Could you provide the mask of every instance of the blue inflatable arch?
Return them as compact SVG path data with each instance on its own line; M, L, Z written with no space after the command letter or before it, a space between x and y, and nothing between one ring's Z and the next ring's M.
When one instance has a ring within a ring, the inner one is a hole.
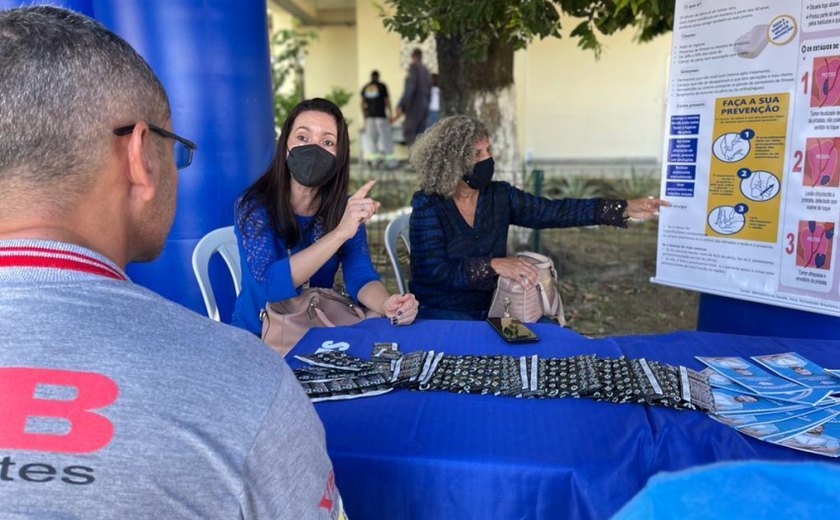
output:
M36 4L57 5L78 11L96 19L127 40L150 64L167 90L172 108L172 122L175 132L196 142L198 148L191 166L179 173L177 210L174 223L162 256L155 262L129 265L128 272L132 280L200 313L205 314L203 301L191 267L191 257L194 246L203 235L216 228L232 224L235 197L267 168L273 151L274 131L268 44L266 4L264 0L247 0L240 2L203 0L0 0L0 9ZM230 314L234 297L232 284L222 261L216 258L211 266L211 274L223 319Z

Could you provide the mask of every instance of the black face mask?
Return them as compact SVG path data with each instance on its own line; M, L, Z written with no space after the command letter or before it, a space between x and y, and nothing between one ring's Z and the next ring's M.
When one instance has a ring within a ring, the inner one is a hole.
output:
M320 187L330 181L337 174L337 160L332 154L317 144L312 144L294 147L290 149L287 159L287 167L295 181L306 187Z
M471 173L465 174L462 178L469 187L476 190L481 190L489 185L494 172L494 161L492 157L486 159L475 164Z

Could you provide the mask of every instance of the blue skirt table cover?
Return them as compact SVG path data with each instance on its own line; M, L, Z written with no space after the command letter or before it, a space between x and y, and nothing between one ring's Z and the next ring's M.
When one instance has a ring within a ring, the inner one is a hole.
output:
M513 519L608 518L627 502L657 473L728 460L837 461L749 438L699 412L577 399L530 399L401 390L374 397L317 403L315 407L326 429L328 449L349 517L355 519ZM828 368L840 367L840 342L752 337L694 332L592 339L553 325L535 324L530 327L542 338L539 343L512 345L503 342L485 322L419 321L409 327L394 327L385 319L373 319L351 327L311 329L286 358L292 367L302 366L293 356L315 352L318 348L337 349L368 359L374 342L398 342L401 351L432 350L455 354L497 354L560 357L582 354L650 359L700 370L704 367L693 356L745 356L794 351Z

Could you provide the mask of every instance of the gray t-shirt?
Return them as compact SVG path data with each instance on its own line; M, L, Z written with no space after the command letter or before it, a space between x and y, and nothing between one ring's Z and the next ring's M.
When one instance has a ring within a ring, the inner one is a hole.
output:
M326 450L323 426L285 362L251 334L209 320L122 278L125 274L109 260L87 249L55 242L20 240L0 242L0 518L114 518L151 519L198 518L343 519L343 510Z

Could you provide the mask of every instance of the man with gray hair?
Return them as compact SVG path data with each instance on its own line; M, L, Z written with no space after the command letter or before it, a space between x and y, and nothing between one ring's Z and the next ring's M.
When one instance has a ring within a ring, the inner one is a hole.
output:
M326 451L323 428L288 366L253 335L199 316L129 281L123 271L128 261L153 259L160 253L174 216L178 170L189 165L196 145L172 132L168 99L161 84L144 60L123 40L93 20L67 10L41 6L0 11L0 518L343 518L343 511Z

